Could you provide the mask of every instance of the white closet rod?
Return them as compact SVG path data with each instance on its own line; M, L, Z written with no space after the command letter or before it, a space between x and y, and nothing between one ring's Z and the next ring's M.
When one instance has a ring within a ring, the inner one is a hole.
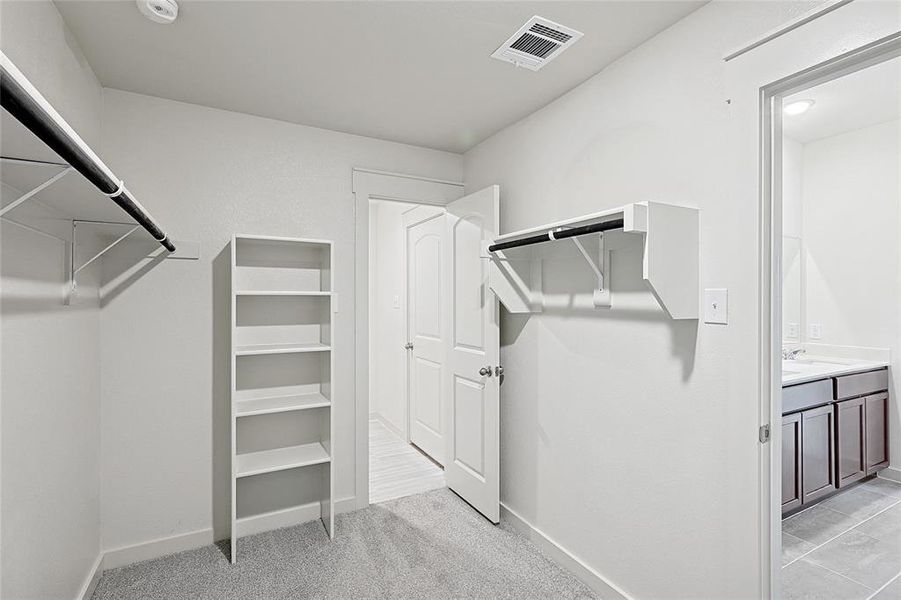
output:
M73 168L78 171L103 193L108 196L164 247L171 252L175 252L175 247L166 234L146 210L131 194L125 186L80 137L18 69L4 53L0 52L0 104L27 128L59 155Z

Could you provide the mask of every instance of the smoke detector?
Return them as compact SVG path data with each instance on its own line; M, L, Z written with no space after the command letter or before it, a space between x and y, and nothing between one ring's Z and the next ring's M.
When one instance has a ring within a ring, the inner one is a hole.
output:
M178 13L178 6L176 0L136 0L136 3L141 13L150 20L157 23L166 24L170 24L176 20Z
M533 16L501 46L493 53L491 57L536 71L555 58L582 37L583 33L559 24L539 16Z

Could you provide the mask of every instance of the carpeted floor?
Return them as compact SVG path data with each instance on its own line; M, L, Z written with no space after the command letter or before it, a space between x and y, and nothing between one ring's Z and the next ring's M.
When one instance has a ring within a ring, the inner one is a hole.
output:
M502 525L494 527L450 491L441 489L384 503L338 517L336 538L329 542L319 521L241 539L238 564L230 565L221 547L211 546L104 572L92 600L263 599L329 598L334 599L389 598L470 598L501 599L596 598L591 590L543 556L530 541Z

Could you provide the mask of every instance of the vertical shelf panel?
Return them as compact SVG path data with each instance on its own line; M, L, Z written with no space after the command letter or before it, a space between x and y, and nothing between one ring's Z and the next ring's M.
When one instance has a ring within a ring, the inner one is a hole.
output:
M236 562L238 537L300 523L319 516L330 538L334 536L334 422L331 409L334 404L333 301L333 249L330 241L262 236L235 235L231 247L231 351L232 502L231 561Z

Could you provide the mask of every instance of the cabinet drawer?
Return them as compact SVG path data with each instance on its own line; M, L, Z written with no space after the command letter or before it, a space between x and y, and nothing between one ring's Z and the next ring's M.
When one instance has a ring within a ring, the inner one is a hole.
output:
M888 390L888 373L887 369L879 369L881 370L872 371L839 377L835 378L835 399L839 400L856 397L883 391Z
M823 380L800 384L783 388L783 405L782 410L783 414L797 411L829 403L833 401L833 385L831 379Z

